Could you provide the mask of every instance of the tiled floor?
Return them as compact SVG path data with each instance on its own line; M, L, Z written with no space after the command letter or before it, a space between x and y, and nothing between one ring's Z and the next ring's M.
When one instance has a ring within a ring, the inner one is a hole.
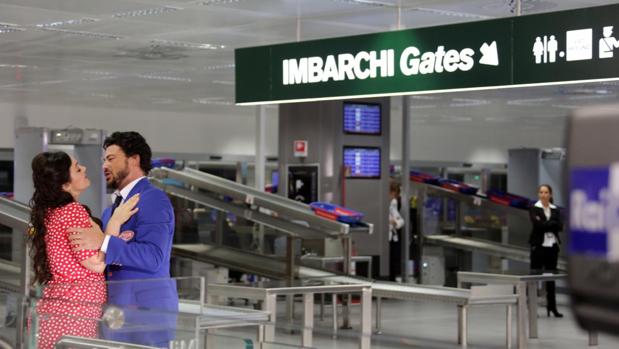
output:
M431 302L410 302L395 300L385 300L383 304L383 335L372 335L372 348L458 348L456 327L457 317L455 305ZM568 307L559 307L565 318L547 318L544 307L539 309L539 339L528 339L528 348L554 348L567 349L588 347L588 335L577 326ZM500 306L472 307L469 313L469 348L505 348L505 309ZM358 348L358 307L353 307L351 320L354 330L340 330L337 340L332 338L330 313L325 315L325 321L315 320L314 347L335 349ZM283 328L278 328L275 341L295 345L300 345L300 335L291 333ZM619 349L619 338L605 334L599 334L599 349ZM253 337L253 332L227 331L218 333L239 336ZM515 349L516 333L514 313L512 347ZM278 319L283 319L283 312ZM300 305L297 309L298 316L300 309ZM279 309L286 308L283 304Z

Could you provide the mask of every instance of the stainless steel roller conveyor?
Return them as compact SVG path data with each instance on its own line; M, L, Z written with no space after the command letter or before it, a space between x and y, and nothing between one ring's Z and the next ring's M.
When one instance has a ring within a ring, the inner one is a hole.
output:
M287 278L287 262L282 258L276 258L223 246L215 246L207 244L177 244L173 246L173 255L191 260L220 266L258 275L272 279L281 280ZM296 266L294 269L295 277L304 279L330 277L336 277L334 273L315 268L303 266Z
M461 193L434 185L412 181L411 182L411 186L425 190L427 194L451 198L469 205L508 213L511 215L520 217L526 219L529 217L529 213L527 209L525 209L509 206L499 204L492 201L483 196L477 195L470 195Z

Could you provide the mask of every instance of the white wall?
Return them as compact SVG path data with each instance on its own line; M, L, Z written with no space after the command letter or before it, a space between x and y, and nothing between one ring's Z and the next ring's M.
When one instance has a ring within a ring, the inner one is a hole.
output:
M564 124L558 124L552 127L539 129L515 129L511 127L505 127L498 123L490 123L486 125L458 123L443 125L438 125L411 123L411 159L421 161L435 161L479 163L508 163L508 149L525 147L530 148L547 148L563 146L564 132ZM402 122L401 111L391 112L391 160L401 160L402 148Z
M30 125L55 128L61 128L69 126L87 128L102 128L111 132L117 130L135 130L143 134L151 145L154 151L165 152L200 153L235 155L253 155L255 144L255 107L228 107L228 111L217 114L175 113L167 112L75 107L0 104L0 148L13 148L13 123L16 115L27 116ZM478 163L507 163L507 149L523 147L540 148L563 146L563 125L539 130L515 130L495 124L468 126L464 124L452 124L434 125L412 123L411 128L411 155L413 160L450 161ZM267 108L266 154L277 155L277 143L278 125L277 108ZM391 110L391 160L401 160L401 114L399 110Z
M218 114L176 113L165 112L94 108L30 105L18 108L9 104L0 104L0 148L13 148L14 115L22 115L27 117L30 126L57 128L71 127L104 129L110 132L121 130L134 130L140 132L147 140L155 152L162 152L202 153L234 155L253 155L255 146L255 107L242 107L230 108L234 112ZM266 155L277 155L277 109L267 108Z

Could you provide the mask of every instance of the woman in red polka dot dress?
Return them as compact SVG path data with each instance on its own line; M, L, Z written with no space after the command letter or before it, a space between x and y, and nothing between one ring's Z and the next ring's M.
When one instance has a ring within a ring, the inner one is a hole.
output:
M67 228L72 227L90 227L94 222L85 206L79 203L79 195L89 187L90 182L86 174L86 168L64 152L43 152L32 160L33 179L35 191L31 200L31 229L29 234L36 282L43 286L43 294L36 308L38 324L37 341L39 349L51 349L61 336L67 335L97 338L97 325L102 313L102 306L106 301L106 286L103 272L105 268L103 254L97 250L73 251L69 242ZM118 235L119 226L137 211L136 204L139 199L135 196L117 208L108 225L107 234Z

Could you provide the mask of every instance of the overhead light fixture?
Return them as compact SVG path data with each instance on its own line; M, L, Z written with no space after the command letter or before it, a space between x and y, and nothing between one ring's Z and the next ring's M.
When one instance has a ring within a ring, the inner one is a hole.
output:
M162 105L173 104L177 102L175 99L170 98L154 97L150 98L150 99L153 104L158 104Z
M26 29L16 24L6 23L0 23L0 34L9 33L11 33L25 31Z
M228 101L224 101L222 97L204 97L206 98L202 98L192 99L193 103L209 105L224 105L228 106L229 105L233 105L233 103Z
M71 35L87 37L93 38L106 39L119 40L124 38L124 37L116 35L104 33L100 33L83 31L79 31L71 30L56 28L39 28L40 30L52 32L56 32Z
M90 93L89 96L92 97L104 99L111 99L116 98L116 96L112 94L102 93Z
M117 18L135 17L150 16L156 16L169 13L178 11L184 8L168 6L163 7L146 9L133 11L122 12L113 14L112 17Z
M35 27L40 28L52 28L59 27L67 25L75 25L91 23L101 21L99 20L101 19L85 17L87 18L74 19L44 23L36 24Z
M169 76L165 76L152 74L137 74L136 76L139 78L143 79L154 80L175 81L182 82L192 82L192 78L186 78Z
M555 108L566 109L576 109L581 107L582 106L572 105L567 105L561 104L563 105L555 104L551 106Z
M397 7L397 5L390 3L381 1L369 0L335 0L333 1L344 3L346 3L358 5L364 5L378 7Z
M532 106L530 107L541 106L543 102L544 103L547 102L552 101L552 98L531 98L529 99L522 99L510 100L506 102L507 105L520 106Z
M481 19L489 19L494 17L488 16L461 12L445 10L429 8L415 7L417 8L411 8L410 11L416 11L430 13L447 16L464 18Z
M432 109L438 107L435 105L421 105L411 104L410 107L410 109L418 110L421 109Z
M227 4L236 3L240 2L240 0L209 0L207 1L203 1L198 4L204 6L219 5L223 5Z
M566 99L570 100L589 100L604 99L617 96L614 94L595 94L593 95L583 95L571 96Z
M227 46L223 45L204 43L196 43L180 41L158 40L150 40L151 45L167 46L172 47L177 47L197 49L205 49L212 50L223 49Z
M486 100L479 99L461 98L455 98L451 100L455 103L450 103L449 106L452 107L470 107L486 105L490 104L490 101Z
M450 122L470 122L473 120L472 117L454 116L442 116L441 119L441 121Z
M510 120L508 118L504 117L487 117L486 116L485 121L492 122L509 122Z
M216 70L231 69L235 68L235 64L225 64L221 65L215 65L206 67L207 70Z
M437 96L423 95L414 95L409 97L410 99L427 100L435 100L441 98Z
M0 64L0 68L17 68L21 69L30 68L39 68L36 66L32 66L16 64Z
M229 85L231 86L235 84L235 82L233 81L214 80L213 79L212 83L217 84L225 85Z

